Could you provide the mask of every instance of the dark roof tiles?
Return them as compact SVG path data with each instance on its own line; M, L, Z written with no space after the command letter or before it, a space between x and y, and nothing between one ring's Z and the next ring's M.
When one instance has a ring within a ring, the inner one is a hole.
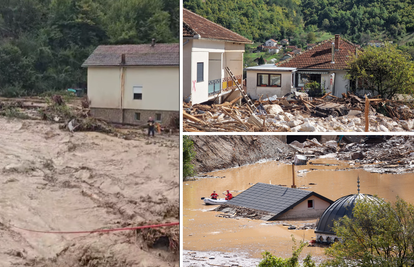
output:
M274 214L276 215L268 219L270 220L275 220L279 216L304 200L314 195L330 203L334 202L314 192L297 189L294 189L280 186L261 183L257 183L241 193L228 202L226 204L237 206L263 211Z
M122 54L125 54L125 66L179 66L179 43L165 44L156 43L153 47L151 44L131 45L104 45L98 46L86 60L82 66L116 66L121 65L121 60Z

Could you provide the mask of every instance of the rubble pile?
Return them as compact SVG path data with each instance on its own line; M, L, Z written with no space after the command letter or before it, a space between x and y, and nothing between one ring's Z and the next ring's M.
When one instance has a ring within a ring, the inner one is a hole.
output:
M305 141L306 142L301 143L297 141L294 141L288 145L291 147L301 154L305 154L307 155L311 154L316 155L325 155L331 153L336 153L339 149L339 148L336 141L335 140L331 140L326 142L322 144L315 138L314 139Z
M172 252L176 254L179 252L179 226L173 226L175 227L159 228L148 228L137 230L137 237L142 238L147 247L151 248L156 247L163 246L167 247ZM147 222L143 222L139 224L139 226L144 225L149 223Z
M261 219L269 214L268 212L256 210L248 208L230 205L228 204L223 204L221 205L214 210L217 211L221 211L226 214L223 214L217 215L218 217L229 218L240 218L240 217L252 219Z
M365 169L375 172L412 172L414 169L414 136L393 136L387 140L383 137L377 137L382 140L382 142L371 144L369 142L348 144L339 150L338 158L344 160L350 160L354 159L362 165L365 165Z
M344 94L342 99L328 93L320 98L310 98L299 94L295 99L289 100L282 98L274 100L268 98L264 102L260 99L255 101L255 106L258 107L259 112L252 113L248 104L237 105L238 99L221 104L205 105L197 104L192 106L187 103L183 103L183 130L187 132L210 132L214 131L225 132L339 132L365 132L365 101L352 94ZM412 108L399 101L376 99L370 99L368 118L370 132L393 132L412 131L414 126L414 112Z

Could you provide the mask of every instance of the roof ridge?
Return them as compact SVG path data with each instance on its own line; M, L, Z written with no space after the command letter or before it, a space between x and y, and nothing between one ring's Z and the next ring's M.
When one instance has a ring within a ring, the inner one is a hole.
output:
M334 37L330 38L319 43L309 49L294 55L294 56L284 60L277 63L276 66L280 65L281 64L289 62L289 61L298 56L314 49L329 41L334 39Z
M250 42L252 41L243 36L231 30L226 28L223 26L212 21L208 19L185 8L183 8L183 12L185 10L197 16L214 24L225 30L230 31L242 38L246 39L246 40ZM183 17L183 23L184 21L184 15ZM192 28L191 29L195 32ZM202 37L201 34L200 37Z
M279 62L274 65L278 66L288 62L296 57L313 50L330 41L334 41L335 39L335 37L331 37L331 38L325 40L308 49L295 55L289 58ZM342 37L339 38L357 49L361 49L358 46L347 39Z

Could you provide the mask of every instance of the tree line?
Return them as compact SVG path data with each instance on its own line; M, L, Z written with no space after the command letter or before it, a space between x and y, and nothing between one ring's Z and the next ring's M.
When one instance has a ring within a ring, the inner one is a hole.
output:
M0 2L0 95L9 96L36 95L46 91L64 89L70 87L86 87L86 70L81 67L82 63L98 45L107 44L138 44L149 43L153 37L159 43L178 42L179 38L179 0L122 0L116 1L98 0L5 0Z
M206 1L198 0L184 0L184 7L206 18L257 42L262 42L270 38L280 39L287 38L294 40L299 38L304 33L323 31L340 34L352 41L361 44L365 43L372 39L393 40L399 40L408 33L414 33L414 3L410 0L397 1L391 0L375 0L371 1L365 0L296 0L292 1L282 0L241 0L237 1L225 0L210 0Z

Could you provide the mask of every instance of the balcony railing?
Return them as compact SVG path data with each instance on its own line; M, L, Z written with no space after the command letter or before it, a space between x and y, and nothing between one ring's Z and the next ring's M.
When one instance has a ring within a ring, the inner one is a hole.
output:
M217 80L212 80L208 82L208 93L209 97L211 95L217 94L221 92L221 79L215 79Z

